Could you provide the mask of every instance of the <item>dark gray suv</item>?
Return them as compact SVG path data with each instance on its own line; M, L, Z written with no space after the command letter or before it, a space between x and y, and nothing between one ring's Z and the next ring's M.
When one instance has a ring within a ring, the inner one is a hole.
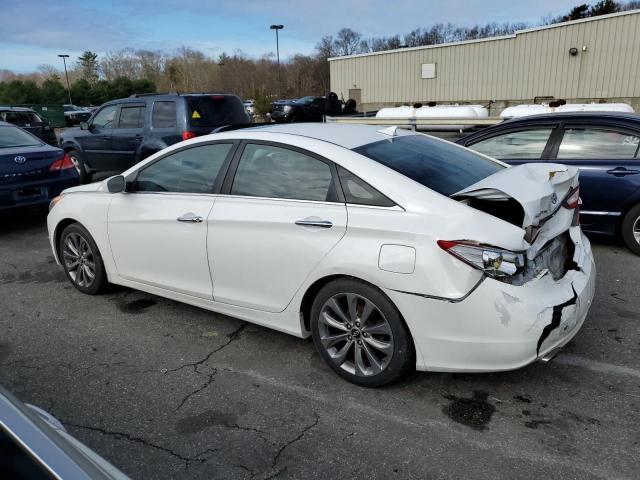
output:
M103 171L119 173L152 154L180 141L211 133L214 129L224 126L243 126L249 124L250 120L239 97L235 95L220 93L202 94L144 94L107 102L94 112L89 120L78 128L67 129L60 137L60 145L70 156L80 175L82 184L89 182L94 173Z

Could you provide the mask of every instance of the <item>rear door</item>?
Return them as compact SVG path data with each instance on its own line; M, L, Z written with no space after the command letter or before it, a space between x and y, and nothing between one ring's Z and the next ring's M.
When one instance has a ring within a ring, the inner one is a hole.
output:
M581 203L581 222L586 229L594 230L590 226L602 222L604 217L618 217L632 195L640 189L640 160L638 153L640 142L640 132L615 126L598 126L567 122L564 126L561 135L552 155L556 162L580 167Z
M500 160L512 165L544 161L549 158L559 128L557 122L543 125L520 126L498 132L494 134L466 144L468 148Z
M145 124L146 107L144 103L136 104L121 104L119 111L117 124L112 131L112 143L111 147L113 151L113 169L116 171L124 171L134 164L137 159L137 154L143 139Z
M278 144L251 141L236 156L223 187L223 194L217 198L209 218L208 256L213 278L215 301L271 312L280 312L285 309L306 278L324 257L340 240L346 232L347 212L337 181L334 164L309 152Z
M77 140L81 144L84 154L85 161L92 167L102 171L108 171L113 170L112 166L113 162L113 151L111 147L112 132L117 120L116 113L117 115L118 105L108 105L103 107L97 112L87 130L82 132L82 134L77 136Z

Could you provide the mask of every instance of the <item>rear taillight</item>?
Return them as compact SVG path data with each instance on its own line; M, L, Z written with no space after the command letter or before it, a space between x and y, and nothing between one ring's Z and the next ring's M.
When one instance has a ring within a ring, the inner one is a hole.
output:
M65 153L63 157L53 162L49 168L49 171L57 171L69 169L74 168L74 165L70 157Z
M438 240L437 243L441 248L460 260L477 269L481 270L488 275L494 277L502 277L516 274L524 268L525 264L525 257L523 253L519 252L514 252L496 247L488 246L467 241L458 241Z
M196 137L198 135L194 132L190 131L182 131L182 140L186 140L191 139Z
M565 208L574 209L578 207L580 202L580 191L579 186L577 186L569 192L565 198L562 204Z

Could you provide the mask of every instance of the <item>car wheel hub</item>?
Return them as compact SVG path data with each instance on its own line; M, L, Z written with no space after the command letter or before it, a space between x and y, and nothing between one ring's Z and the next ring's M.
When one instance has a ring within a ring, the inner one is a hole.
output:
M82 287L90 287L93 283L95 279L95 262L92 250L87 240L81 235L77 233L70 233L64 239L62 254L65 267L70 277L75 284Z
M384 315L373 302L363 296L351 293L341 293L333 296L324 303L320 311L318 326L320 342L333 364L350 373L357 376L372 376L382 373L387 367L391 361L394 348L393 334L389 323Z

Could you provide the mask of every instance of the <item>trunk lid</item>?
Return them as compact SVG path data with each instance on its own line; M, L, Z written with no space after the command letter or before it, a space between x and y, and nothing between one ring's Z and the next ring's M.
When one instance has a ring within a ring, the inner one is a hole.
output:
M486 212L524 229L524 239L529 245L526 256L531 259L551 240L569 229L576 221L577 209L563 208L563 202L578 185L579 170L575 167L551 163L530 163L501 170L450 196L478 210Z
M58 174L58 172L50 172L49 168L54 161L58 160L64 156L64 152L58 148L38 146L40 147L24 147L19 150L12 149L11 153L0 150L0 184L38 180L50 177Z

